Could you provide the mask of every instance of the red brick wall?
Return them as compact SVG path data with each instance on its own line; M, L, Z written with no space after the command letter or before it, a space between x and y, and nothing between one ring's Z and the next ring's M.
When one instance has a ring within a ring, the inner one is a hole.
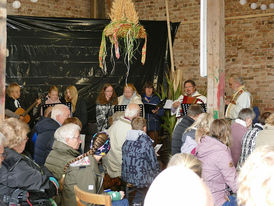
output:
M226 71L227 77L233 73L241 74L244 78L246 82L246 86L253 95L255 104L263 111L270 111L274 112L274 15L264 17L257 17L229 20L225 20L225 33ZM206 78L201 78L199 74L199 24L200 0L169 0L170 19L174 22L181 22L174 44L174 55L176 68L186 71L184 77L183 81L190 78L195 80L199 86L198 89L203 90L206 86ZM165 11L165 0L134 0L137 12L142 20L166 20ZM239 4L239 0L225 0L225 17L237 17L247 15L257 15L270 13L274 11L269 9L264 12L258 9L254 11L247 5L243 6ZM271 0L262 0L261 2L268 4L272 2ZM226 91L229 96L232 92L227 86Z
M266 17L258 17L229 20L226 20L225 30L226 36L225 35L226 68L227 76L233 73L240 73L246 81L246 85L254 97L254 102L264 111L274 111L274 40L274 15ZM190 78L196 81L200 90L206 87L206 78L199 77L199 22L200 0L169 0L170 18L172 22L182 22L176 36L174 47L175 68L186 70L183 81ZM21 0L22 5L19 10L12 9L11 5L14 0L8 0L8 15L15 15L40 16L63 17L79 17L90 18L90 0L40 0L36 3L31 3L30 0ZM166 20L165 11L165 0L134 0L136 8L141 20ZM267 11L255 10L250 9L247 5L241 6L238 0L225 0L225 17L234 17L248 15L266 14L274 11L269 9ZM261 0L260 2L268 4L273 0ZM226 89L228 94L231 94L231 89ZM255 2L255 0L249 0L248 2Z
M54 17L66 17L85 18L89 18L90 16L90 10L91 6L90 4L90 0L38 0L38 2L37 3L33 3L29 0L20 0L22 6L18 9L14 9L12 6L12 2L15 0L8 0L7 7L8 16L9 15L20 15L31 16Z

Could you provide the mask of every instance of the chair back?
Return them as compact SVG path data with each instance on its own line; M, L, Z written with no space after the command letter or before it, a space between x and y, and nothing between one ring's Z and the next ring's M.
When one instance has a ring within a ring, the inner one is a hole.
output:
M76 198L77 206L85 206L87 205L82 202L96 204L96 205L100 205L111 206L112 205L111 200L111 199L110 195L101 194L97 194L86 192L82 190L76 185L75 184L74 189Z

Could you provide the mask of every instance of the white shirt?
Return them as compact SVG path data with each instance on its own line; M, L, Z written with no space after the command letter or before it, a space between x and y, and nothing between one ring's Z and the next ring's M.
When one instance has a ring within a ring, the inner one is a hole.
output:
M238 118L238 115L240 111L244 108L250 108L251 106L251 95L248 91L244 91L238 98L236 101L236 104L230 103L226 111L225 117L227 118L234 119Z
M200 92L196 91L190 96L195 97L196 97L201 100L206 104L207 100L207 98L199 93ZM177 114L176 115L176 117L180 117L181 115L180 110L181 112L182 107L181 109L181 103L177 109L176 109L172 107L171 111L171 115ZM174 103L180 101L178 102L182 102L182 101L184 97L184 95L180 95L178 99L173 102ZM201 104L201 102L198 102L198 104Z

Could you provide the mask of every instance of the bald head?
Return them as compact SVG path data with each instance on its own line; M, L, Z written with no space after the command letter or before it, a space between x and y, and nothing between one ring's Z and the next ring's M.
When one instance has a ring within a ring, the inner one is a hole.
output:
M194 172L187 168L183 166L174 166L166 169L158 175L151 185L148 191L146 196L144 206L152 206L181 205L204 206L214 206L212 196L208 188L204 183ZM165 188L169 188L168 190Z
M130 103L130 105L129 103L125 111L125 117L131 120L135 117L139 116L140 110L140 109L139 105L134 103Z

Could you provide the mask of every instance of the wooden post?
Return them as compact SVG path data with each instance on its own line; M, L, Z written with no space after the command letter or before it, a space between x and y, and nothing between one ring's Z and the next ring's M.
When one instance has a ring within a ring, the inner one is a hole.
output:
M166 9L167 23L168 32L169 44L170 55L171 67L172 75L174 75L174 70L175 72L174 65L173 49L173 48L171 36L170 21L169 13L168 0L165 0Z
M224 0L209 0L207 4L207 31L208 59L208 70L207 93L207 102L208 112L213 113L215 118L224 118L224 98L225 76L225 52L224 29Z
M6 6L7 4L7 0L0 0L0 119L4 119L5 113L5 83L6 63L6 58L7 52L6 48L7 34L6 28L7 12Z

